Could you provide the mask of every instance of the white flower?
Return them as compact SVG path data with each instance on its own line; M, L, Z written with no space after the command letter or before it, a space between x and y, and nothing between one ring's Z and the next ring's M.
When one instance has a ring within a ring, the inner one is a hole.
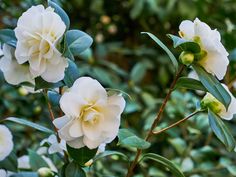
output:
M0 177L7 177L7 173L4 169L0 169Z
M67 59L63 57L61 53L56 48L59 42L65 31L66 27L59 15L55 13L53 9L49 7L45 9L41 4L37 6L33 6L21 15L17 23L17 27L15 29L15 33L17 40L17 44L15 54L17 60L20 65L29 61L30 71L34 77L41 76L45 80L49 82L56 82L62 80L64 77L64 73L65 69L68 65Z
M24 155L20 157L17 159L18 164L18 168L21 169L30 169L31 168L30 165L29 160L29 156L28 155Z
M4 160L11 152L13 149L13 137L10 131L6 126L2 125L0 125L0 161Z
M98 81L89 77L81 77L75 81L73 85L69 90L69 91L63 94L60 100L60 106L65 114L65 116L58 118L54 120L54 125L59 129L58 133L59 133L60 138L66 140L67 144L72 147L76 148L80 148L86 146L91 149L96 148L103 143L108 143L112 141L117 135L120 124L120 116L124 109L125 105L125 101L123 97L118 95L108 96L106 91Z
M180 31L179 33L181 37L187 40L193 41L198 43L200 45L201 49L202 57L198 62L206 71L214 75L220 80L225 76L227 68L229 61L227 56L229 55L228 53L225 49L221 42L221 37L219 32L215 29L216 30L211 30L211 29L206 23L202 22L197 18L193 21L194 22L187 20L183 21L180 25L179 27Z
M4 44L3 47L3 55L4 55L0 60L0 69L3 73L5 80L9 83L13 85L17 85L23 82L29 82L33 84L34 84L33 76L31 74L27 65L19 65L16 60L14 56L15 49L12 47L8 45Z
M63 150L67 151L66 150L66 142L63 140L60 141L60 144L58 141L56 135L53 134L51 135L46 139L44 140L40 143L42 145L47 142L48 144L49 142L50 146L48 150L48 153L51 154L59 152L59 153L63 154Z
M210 109L215 113L221 117L222 118L226 120L231 120L236 112L236 99L229 90L227 86L223 84L222 85L227 91L231 97L231 101L229 105L228 110L225 107L225 106L212 95L209 93L206 94L201 103Z

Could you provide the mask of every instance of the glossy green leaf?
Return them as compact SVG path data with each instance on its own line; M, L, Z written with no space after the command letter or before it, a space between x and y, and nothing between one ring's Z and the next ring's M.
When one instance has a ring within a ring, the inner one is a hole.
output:
M9 121L10 121L23 125L28 126L35 129L39 130L46 133L52 134L55 133L51 130L45 127L35 123L29 121L25 119L12 117L9 117L4 120Z
M234 150L236 144L234 138L227 127L224 123L219 116L214 113L209 109L208 112L209 123L211 128L214 133L218 138L226 147L228 151L230 151Z
M35 90L43 89L54 88L58 88L65 85L64 84L62 81L60 81L56 83L50 83L44 80L40 77L37 77L35 80Z
M184 39L174 35L169 34L167 35L173 42L173 44L174 48L180 47L179 48L184 51L188 51L194 53L198 53L202 50L201 49L198 43L190 41Z
M82 166L96 155L97 149L90 149L87 147L83 147L79 149L77 149L73 148L68 145L67 144L67 149L69 154L73 160L77 163Z
M68 87L71 87L77 78L78 79L80 77L79 72L79 70L77 66L73 61L69 60L68 61L69 65L67 69L66 67L65 73L64 82Z
M59 105L59 101L61 97L61 96L58 92L54 91L49 91L47 92L48 98L48 99L50 102L52 106L58 106Z
M179 78L175 87L176 88L184 88L193 90L197 90L206 91L204 92L208 91L206 89L200 81L198 80L186 77L183 77Z
M95 155L94 162L108 156L117 155L128 161L128 157L124 154L120 152L116 151L105 151L101 153L96 156Z
M4 159L5 160L0 161L0 169L3 169L14 172L17 172L18 166L17 157L15 153L16 152L11 152L9 156Z
M120 129L118 135L119 140L119 144L126 146L142 149L146 149L150 147L150 143L146 141L145 140L140 138L133 133L127 129Z
M70 20L66 12L57 4L51 0L48 0L48 5L52 7L56 13L60 16L62 20L65 24L67 29L69 29L70 25Z
M84 171L77 163L73 162L72 162L66 166L65 173L65 177L86 177L86 175Z
M87 34L86 33L79 30L70 30L66 32L65 39L65 47L64 56L65 56L71 59L75 59L74 58L73 56L77 56L81 54L81 53L87 49L92 45L93 39Z
M3 43L7 44L13 47L16 47L17 40L15 34L14 30L8 29L1 29L0 32L0 42Z
M45 167L49 167L45 160L38 154L35 152L31 150L28 150L29 156L29 162L30 166L32 169L32 170L36 171L40 168Z
M178 62L176 58L173 54L168 48L168 47L163 44L157 37L152 34L148 32L143 32L140 34L146 34L158 44L168 55L172 62L176 71L177 71L178 67Z
M196 72L197 73L200 80L203 85L207 90L210 93L218 100L219 100L227 109L231 101L231 97L227 91L215 77L207 72L200 66L195 64L193 67Z
M185 177L184 175L176 165L172 162L166 158L162 156L152 153L148 153L148 154L143 155L142 160L144 160L148 159L153 160L159 164L170 170L175 177Z

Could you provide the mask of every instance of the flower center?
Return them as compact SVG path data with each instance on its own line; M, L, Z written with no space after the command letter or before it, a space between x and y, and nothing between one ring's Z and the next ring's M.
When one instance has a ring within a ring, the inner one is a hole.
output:
M88 105L83 108L82 109L81 113L79 117L79 119L80 119L85 122L93 124L96 124L98 122L101 115L93 104L91 105L92 104Z

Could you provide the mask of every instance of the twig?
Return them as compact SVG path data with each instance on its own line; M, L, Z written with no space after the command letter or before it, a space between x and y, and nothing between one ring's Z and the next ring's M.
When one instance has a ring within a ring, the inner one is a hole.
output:
M161 117L165 107L167 103L170 98L171 94L172 93L177 82L181 74L184 69L184 65L182 65L179 70L176 74L174 79L166 96L158 112L156 117L153 122L151 128L148 133L145 139L147 141L149 141L151 136L153 135L153 131L162 117ZM131 164L128 170L126 177L131 177L133 173L133 171L137 164L140 156L142 153L142 149L138 149L134 160Z
M158 131L154 131L153 134L157 135L163 132L176 126L192 117L197 114L203 111L204 110L198 110L192 113L186 117L178 121L173 124L172 124L169 126Z

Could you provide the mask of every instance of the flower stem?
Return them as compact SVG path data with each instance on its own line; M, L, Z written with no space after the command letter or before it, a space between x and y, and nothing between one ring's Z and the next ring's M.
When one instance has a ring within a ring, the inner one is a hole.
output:
M158 131L153 131L153 134L156 135L160 134L166 131L167 130L168 130L178 125L192 117L197 114L203 111L204 110L198 110L192 113L186 117L174 123L169 126Z
M162 117L161 117L165 107L167 103L170 98L171 94L172 93L177 82L181 74L184 69L184 65L182 65L176 74L174 79L165 98L158 112L156 117L153 122L151 127L145 139L147 141L149 141L152 135L153 135L153 131ZM131 164L128 170L126 177L131 177L133 175L133 171L137 164L140 156L142 153L142 149L138 149L136 153L136 155L134 160Z
M48 98L47 92L47 88L46 90L45 88L44 93L47 104L48 109L50 116L50 118L52 122L52 124L55 118L52 108L52 107ZM69 158L67 152L64 150L63 149L64 154L64 158L66 163L70 162L69 161ZM57 128L53 125L54 129L58 142L60 142L60 137L59 137Z

